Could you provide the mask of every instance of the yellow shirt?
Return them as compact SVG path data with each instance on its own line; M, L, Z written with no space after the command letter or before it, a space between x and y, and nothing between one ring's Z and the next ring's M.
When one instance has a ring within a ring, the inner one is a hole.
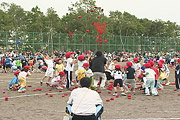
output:
M167 80L167 75L165 73L161 72L159 78L161 80L162 80L166 78Z
M85 71L85 69L81 69L83 70L78 70L77 73L77 79L80 80L84 77L86 76Z
M64 71L64 65L62 64L56 64L56 75L60 74L58 73Z

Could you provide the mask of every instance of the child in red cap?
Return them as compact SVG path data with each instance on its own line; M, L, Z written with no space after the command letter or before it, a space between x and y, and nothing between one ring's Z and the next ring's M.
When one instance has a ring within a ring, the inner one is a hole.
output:
M66 61L67 63L65 69L66 73L67 83L66 88L69 89L71 88L71 85L73 85L72 80L72 73L74 69L74 64L77 62L73 59L75 58L71 55L75 54L71 52L67 52L69 53L66 53L65 57L66 55Z
M13 78L9 84L9 89L12 90L18 90L20 88L20 84L19 81L18 76L20 72L21 71L18 71L14 72L15 77Z
M65 73L63 72L59 72L59 74L51 80L50 86L57 89L64 89L66 86L66 82Z
M132 63L130 62L126 62L126 65L129 67L126 69L127 79L125 81L125 85L131 84L131 89L133 93L134 95L135 93L135 87L136 83L134 73L135 75L135 70L136 69L132 68ZM130 90L127 91L130 92Z
M120 85L121 95L127 96L126 95L124 92L123 85L122 77L123 79L123 74L121 70L121 66L119 65L115 65L115 69L111 74L112 77L114 77L114 88L115 92L113 94L114 96L118 95L117 90L117 85L119 84Z
M20 92L27 90L25 89L26 87L26 81L27 77L31 75L29 71L30 69L30 67L28 66L24 66L24 70L23 68L22 70L19 74L18 78L20 82L20 86L21 86L19 90L17 91Z
M147 97L148 96L150 95L149 88L150 86L152 95L157 96L158 94L155 88L154 89L155 82L155 78L156 72L155 71L151 69L151 64L150 63L146 63L145 65L144 63L145 68L145 72L143 73L145 76L147 80L146 83L145 88L146 86L145 92Z
M62 59L58 58L57 60L56 58L56 67L55 65L56 69L56 75L59 75L59 73L64 71L64 67Z

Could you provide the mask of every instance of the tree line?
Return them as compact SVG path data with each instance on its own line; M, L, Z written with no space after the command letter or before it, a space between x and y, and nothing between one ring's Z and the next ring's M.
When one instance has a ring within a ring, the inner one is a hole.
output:
M94 23L106 23L107 25L105 34L113 35L128 36L136 36L159 37L176 37L180 36L180 26L176 23L169 21L157 20L153 21L146 18L141 19L127 12L114 11L110 11L109 16L104 15L104 9L96 5L96 0L79 0L79 1L71 4L68 8L69 12L65 15L60 18L54 8L48 8L46 13L43 13L38 6L33 7L30 11L26 11L20 6L13 3L9 4L4 2L0 4L0 31L4 31L13 32L17 31L30 32L45 32L62 33L66 33L71 35L74 34L86 34L86 33L94 35L98 33L95 28Z

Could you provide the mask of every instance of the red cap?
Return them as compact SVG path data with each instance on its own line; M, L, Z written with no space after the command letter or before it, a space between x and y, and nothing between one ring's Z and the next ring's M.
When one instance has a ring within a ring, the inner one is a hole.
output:
M143 65L147 68L150 68L151 66L151 64L149 63L147 63Z
M161 69L163 66L163 65L160 61L158 64Z
M178 61L179 62L180 62L180 58L176 60Z
M150 65L153 66L154 64L154 63L151 59L148 63L152 64Z
M91 31L87 30L85 31L88 33Z
M120 69L122 67L119 65L115 65L115 69Z
M61 59L59 58L57 58L56 61L57 62Z
M78 58L79 61L83 61L85 56L83 55L79 55Z
M23 67L26 68L30 70L30 66L26 65L26 66Z
M84 63L82 67L89 67L89 63Z
M65 72L59 72L60 75L65 76Z
M94 10L90 10L90 12L94 12Z
M126 65L129 67L133 66L132 65L132 63L130 62L126 62Z
M126 70L128 67L129 66L124 66L124 70Z
M161 62L162 64L166 61L163 60L158 61Z
M20 72L21 71L18 71L14 72L14 75L18 75Z
M134 58L133 62L137 63L139 59L138 58Z
M71 52L69 52L65 54L66 58L69 58L71 56Z

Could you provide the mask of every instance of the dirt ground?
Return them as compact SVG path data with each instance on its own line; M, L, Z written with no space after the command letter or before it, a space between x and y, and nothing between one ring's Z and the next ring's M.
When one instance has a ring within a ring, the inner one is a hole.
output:
M7 91L9 81L14 77L12 73L0 73L0 120L62 120L64 113L68 96L62 97L62 95L66 93L70 94L71 91L63 90L63 92L59 92L59 90L53 89L50 92L49 89L46 85L40 86L39 82L44 74L40 73L34 73L28 78L27 83L28 85L32 85L32 87L27 87L26 93L19 93L16 91ZM132 95L132 99L128 99L127 96L121 96L109 102L106 102L106 99L113 97L112 94L108 94L108 90L104 90L99 94L103 100L104 107L104 111L102 115L102 120L128 119L140 119L144 120L147 119L149 120L161 118L166 119L180 119L180 96L178 96L178 92L174 90L176 85L172 85L168 86L165 86L164 90L158 90L160 96L146 96L140 90L136 90L136 95ZM175 71L171 70L169 80L174 83L174 72ZM42 88L42 91L32 91L38 88ZM5 101L5 97L9 97L9 101ZM54 95L54 97L49 97L50 93ZM44 94L49 93L49 96Z

